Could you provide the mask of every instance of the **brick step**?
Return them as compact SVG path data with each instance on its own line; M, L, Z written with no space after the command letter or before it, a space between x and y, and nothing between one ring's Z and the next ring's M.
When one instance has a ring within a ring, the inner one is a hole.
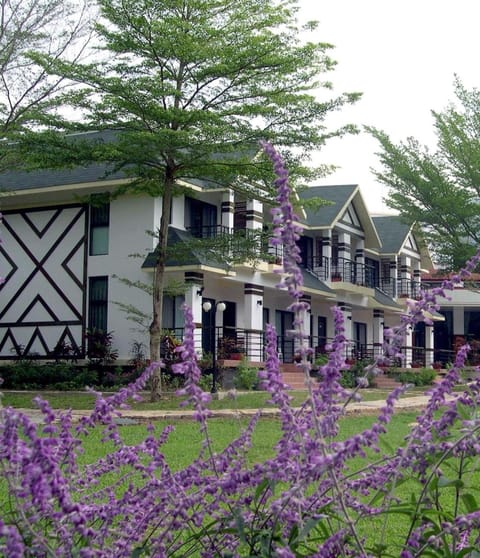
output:
M294 365L282 365L282 378L283 382L289 385L291 389L298 389L305 390L304 374L297 368L295 368L295 371L284 371L284 366L296 366Z
M374 378L374 381L375 387L382 389L392 389L401 386L401 383L397 381L393 378L383 375L379 375Z
M294 363L287 363L285 364L281 364L280 366L280 370L282 374L285 373L290 373L301 374L301 371L299 367Z

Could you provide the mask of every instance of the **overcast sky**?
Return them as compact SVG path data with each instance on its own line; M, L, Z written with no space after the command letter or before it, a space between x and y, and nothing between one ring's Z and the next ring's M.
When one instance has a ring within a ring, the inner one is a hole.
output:
M453 86L454 74L458 75L467 88L480 88L479 66L480 62L480 0L300 0L303 15L321 22L316 33L318 40L332 43L335 47L330 54L339 64L329 77L337 91L362 91L364 98L353 106L343 110L331 120L332 124L348 122L371 125L384 130L397 142L411 136L432 147L436 145L431 110L442 110L454 97ZM375 153L379 145L367 134L354 137L334 140L315 157L316 161L335 164L343 168L321 182L327 184L359 184L370 211L377 213L390 212L380 200L387 194L386 188L376 182L369 169L373 167L380 169Z

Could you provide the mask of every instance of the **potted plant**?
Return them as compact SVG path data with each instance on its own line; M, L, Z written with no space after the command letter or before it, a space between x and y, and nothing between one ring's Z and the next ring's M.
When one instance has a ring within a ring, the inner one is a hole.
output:
M220 359L241 360L244 353L243 346L233 337L226 337L219 339L218 350L218 358Z

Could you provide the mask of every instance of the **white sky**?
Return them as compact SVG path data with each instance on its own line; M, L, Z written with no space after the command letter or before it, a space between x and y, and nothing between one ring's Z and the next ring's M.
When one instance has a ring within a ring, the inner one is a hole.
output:
M366 124L382 129L396 142L412 136L432 148L436 145L431 110L441 110L454 99L453 82L456 73L467 88L480 87L479 65L480 61L480 0L300 0L301 16L318 20L320 24L314 36L317 40L332 43L336 47L329 52L338 63L336 69L327 75L334 86L334 92L353 91L363 92L363 99L352 106L344 109L328 121L333 125L351 122L359 125ZM380 169L377 157L378 143L368 135L363 133L358 136L332 141L313 159L318 162L334 164L343 167L319 183L328 184L359 184L369 209L372 213L389 213L388 209L380 199L388 194L386 188L376 182L369 169L373 167Z

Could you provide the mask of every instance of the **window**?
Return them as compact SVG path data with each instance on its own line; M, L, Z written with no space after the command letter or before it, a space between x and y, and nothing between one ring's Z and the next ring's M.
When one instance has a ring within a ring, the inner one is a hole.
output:
M275 325L277 333L277 346L280 358L284 362L293 362L294 352L294 340L288 335L288 331L294 330L293 322L294 320L294 316L293 312L277 310L275 312Z
M107 331L108 290L108 276L101 276L99 277L89 277L89 284L88 315L88 329L91 330L96 329L104 331Z
M184 327L184 315L182 307L185 301L184 295L172 296L166 296L163 297L162 316L162 324L164 329L173 330Z
M361 359L367 358L367 324L359 322L353 322L353 338L355 347L352 351L352 357L356 358Z
M108 203L96 206L92 205L90 207L90 247L89 252L91 256L100 255L104 255L108 254L109 248L109 222L110 206Z
M193 236L200 238L207 238L216 236L217 218L217 207L211 204L187 197L185 199L185 227L191 232Z
M323 316L318 316L317 329L317 335L318 339L317 350L316 352L320 353L324 353L327 342L327 318Z

